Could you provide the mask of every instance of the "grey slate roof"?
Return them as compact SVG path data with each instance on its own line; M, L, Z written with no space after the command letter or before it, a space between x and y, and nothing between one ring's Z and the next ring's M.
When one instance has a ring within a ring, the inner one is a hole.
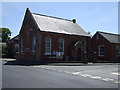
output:
M114 43L120 44L120 34L115 34L102 32L97 32L100 34L109 41L109 42Z
M79 35L88 36L88 35L77 23L73 23L73 21L71 20L64 19L55 17L49 16L38 14L32 13L32 15L37 24L41 31L51 32L60 33L74 35Z

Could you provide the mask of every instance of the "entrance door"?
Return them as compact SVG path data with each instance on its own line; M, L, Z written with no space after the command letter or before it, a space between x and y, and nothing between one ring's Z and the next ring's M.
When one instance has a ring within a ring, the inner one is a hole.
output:
M81 61L81 48L78 48L77 53L77 61Z

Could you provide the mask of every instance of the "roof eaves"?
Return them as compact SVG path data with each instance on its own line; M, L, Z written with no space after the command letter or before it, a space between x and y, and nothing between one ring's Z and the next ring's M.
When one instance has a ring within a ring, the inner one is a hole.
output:
M41 31L41 32L54 33L58 34L71 35L76 36L80 36L91 37L89 35L79 34L71 34L63 33L55 32L45 31Z

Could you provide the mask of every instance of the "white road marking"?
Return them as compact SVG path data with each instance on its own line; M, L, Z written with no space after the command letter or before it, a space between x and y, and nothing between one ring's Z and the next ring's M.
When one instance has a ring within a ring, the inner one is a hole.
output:
M116 72L110 74L119 75L120 75L120 73Z
M113 81L115 79L105 78L105 80Z
M120 82L114 81L114 79L111 79L111 78L104 78L99 76L90 75L90 74L83 74L81 72L74 72L70 74L73 74L73 75L79 75L85 77L93 78L93 79L99 79L99 80L103 80L103 81L113 81L114 83L120 83ZM68 73L67 71L63 71ZM69 72L70 73L70 72Z
M44 68L45 70L45 67L41 67L39 68Z
M101 79L103 77L97 76L92 77L95 79Z
M119 82L117 81L114 82L118 84L119 83L120 85L120 80Z
M56 71L63 72L62 70L58 70Z
M37 66L31 66L34 67L39 67Z
M98 76L87 74L83 74L80 72L74 72L71 74L77 75L84 76L82 77L87 77L95 79L98 79L106 81L113 81L113 79L109 78L105 78Z
M94 78L94 76L87 74L83 74L86 76L92 78Z
M80 74L80 72L73 72L72 74L76 75Z
M102 80L107 81L109 81L109 78L102 78Z
M69 74L71 74L71 72L66 71L62 71Z
M56 69L52 69L50 70L57 71Z
M97 79L101 79L103 77L95 76L90 76L90 78Z
M120 84L120 82L116 81L114 81L114 79L109 78L105 78L98 76L88 74L84 74L80 72L71 72L60 70L55 69L42 66L43 67L39 66L34 66L32 67L37 67L41 68L55 71L62 72L70 74L75 75L86 77L87 77L100 80L107 81L113 81L113 82L118 84L119 82ZM114 72L116 73L110 73L116 75L120 75L120 73Z
M45 68L48 69L52 69L50 68Z
M82 74L79 76L88 77L86 75Z

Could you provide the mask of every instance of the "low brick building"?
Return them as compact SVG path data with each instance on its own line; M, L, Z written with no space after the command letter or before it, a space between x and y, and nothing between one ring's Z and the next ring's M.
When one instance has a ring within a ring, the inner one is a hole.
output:
M120 62L120 43L119 39L120 41L120 36L119 34L115 34L103 32L98 32L100 31L96 32L92 38L91 43L91 57L92 59L90 60L95 61L104 61L104 62L106 61L109 62L107 61L112 62Z
M75 19L71 20L59 18L57 17L49 16L33 13L32 14L28 8L27 8L23 22L19 35L20 35L20 41L19 43L20 47L19 48L19 52L17 56L17 60L37 61L46 62L52 62L69 61L86 61L89 56L90 42L90 36L77 24Z
M19 35L16 36L10 39L7 43L7 57L12 58L16 58L16 52L18 52L19 46Z

